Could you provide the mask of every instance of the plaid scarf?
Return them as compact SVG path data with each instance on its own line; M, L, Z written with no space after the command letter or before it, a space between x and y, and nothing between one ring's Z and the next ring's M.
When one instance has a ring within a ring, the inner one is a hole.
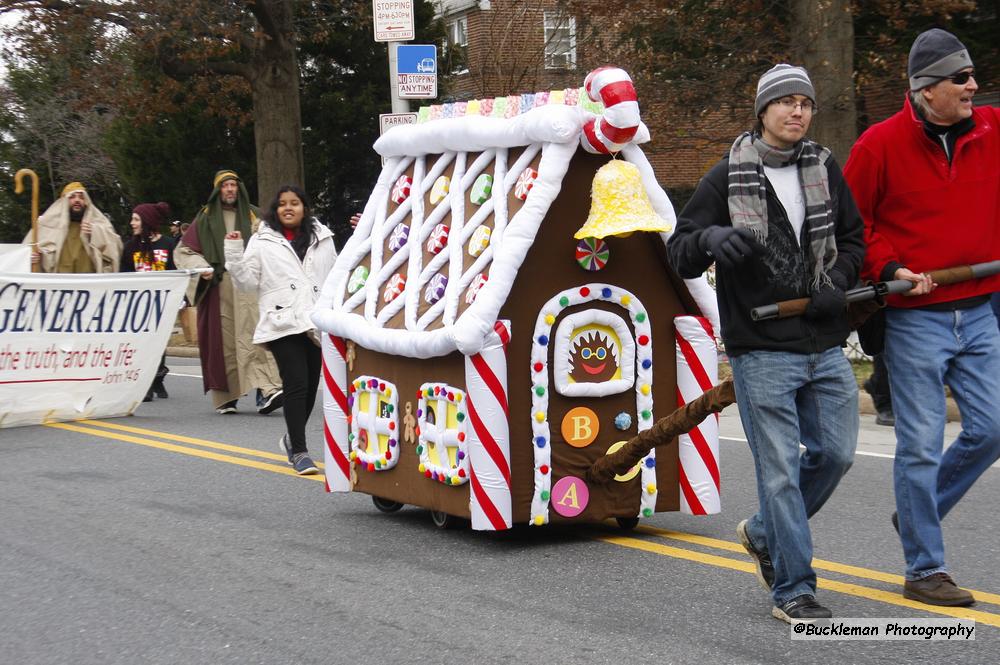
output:
M812 289L831 283L828 273L838 257L827 171L825 163L830 154L829 150L812 141L802 140L790 149L781 149L768 145L757 135L747 131L738 137L731 148L728 176L728 206L733 227L750 229L761 244L766 245L768 231L766 193L765 165L774 168L797 164L800 184L805 198L805 222L809 247L809 267Z

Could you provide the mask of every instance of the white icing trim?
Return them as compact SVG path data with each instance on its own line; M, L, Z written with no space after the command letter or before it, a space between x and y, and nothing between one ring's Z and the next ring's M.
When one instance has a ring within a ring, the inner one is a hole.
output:
M537 143L575 143L586 118L594 116L580 107L553 104L539 107L509 119L478 116L468 116L439 120L398 128L381 136L372 147L383 157L452 151L464 151L475 152L501 147L507 148Z
M553 367L556 391L564 396L583 397L600 397L620 393L632 387L635 381L635 345L631 333L623 318L605 310L590 310L567 315L560 323L556 331ZM568 381L568 375L573 371L569 361L572 330L588 324L602 325L613 329L621 342L616 361L621 371L623 378L596 383L578 383Z

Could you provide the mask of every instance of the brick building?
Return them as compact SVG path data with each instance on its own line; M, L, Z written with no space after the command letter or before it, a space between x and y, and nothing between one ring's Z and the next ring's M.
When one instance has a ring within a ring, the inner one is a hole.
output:
M441 55L442 95L439 101L457 101L580 86L589 70L610 63L633 74L644 121L651 131L652 141L643 148L662 185L668 188L676 200L685 201L701 176L727 151L734 137L753 124L752 100L735 107L724 102L725 92L720 90L720 103L714 108L692 109L672 104L668 90L650 88L652 84L642 76L643 54L615 47L623 30L634 24L659 20L655 3L623 3L612 0L437 0L436 5L447 36ZM899 110L906 87L904 58L895 77L862 87L857 98L859 131ZM996 86L982 84L976 103L998 104ZM627 6L627 18L622 18L621 6ZM837 155L843 165L848 155Z

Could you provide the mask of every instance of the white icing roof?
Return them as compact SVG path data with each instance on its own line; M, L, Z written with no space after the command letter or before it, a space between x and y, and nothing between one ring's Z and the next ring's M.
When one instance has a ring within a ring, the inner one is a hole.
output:
M572 157L578 149L584 123L594 115L576 106L546 105L508 119L474 116L433 120L422 124L398 126L385 133L373 146L387 160L356 228L328 277L312 316L319 328L383 353L423 358L445 355L457 349L467 356L479 352L488 337L539 228L560 188ZM676 220L672 204L657 182L653 171L637 143L648 141L649 131L642 124L635 139L620 155L637 166L656 213L673 227ZM507 197L523 169L541 152L538 175L527 199L511 220L507 218ZM463 253L471 236L491 213L494 226L489 245L468 269L463 271ZM426 283L447 263L449 278L444 297L421 316L417 316ZM423 265L423 247L434 228L450 212L451 218L448 245ZM693 296L718 330L714 291L702 279L687 281ZM451 190L441 202L425 211L424 198L437 178L454 162ZM390 193L395 181L413 165L412 194L387 217ZM468 191L483 172L493 175L492 197L479 207L468 202ZM411 218L409 240L401 249L384 257L384 242L395 226ZM378 310L386 283L398 271L408 275L404 292ZM365 285L352 295L346 286L354 268L370 255L371 269ZM489 278L470 306L458 316L459 303L471 281L482 272ZM384 324L403 309L405 328L387 328ZM508 164L508 148L526 147L514 163ZM469 153L482 153L471 164L466 161ZM426 329L434 321L443 321L443 328Z

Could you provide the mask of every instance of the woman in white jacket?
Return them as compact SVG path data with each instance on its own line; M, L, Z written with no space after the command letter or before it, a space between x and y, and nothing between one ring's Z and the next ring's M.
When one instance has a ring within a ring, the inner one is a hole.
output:
M310 313L337 255L331 231L312 217L307 196L298 186L284 185L278 191L259 227L244 249L239 230L226 234L224 246L226 266L237 289L257 293L260 317L252 342L268 347L277 362L284 388L284 416L287 430L278 443L299 475L315 474L318 470L308 454L305 433L305 425L313 409L321 370L321 355L319 337L310 318Z

